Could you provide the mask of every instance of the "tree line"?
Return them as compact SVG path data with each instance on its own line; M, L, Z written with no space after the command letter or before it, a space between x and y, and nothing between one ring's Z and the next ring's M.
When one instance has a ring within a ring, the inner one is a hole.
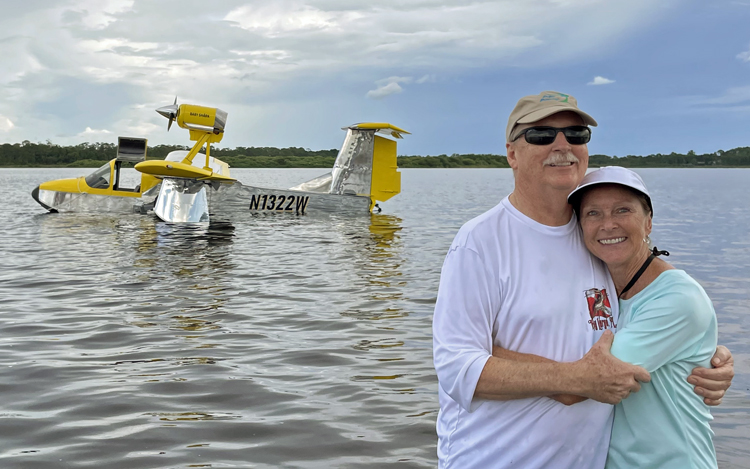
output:
M117 145L112 143L84 143L68 146L55 145L50 142L38 143L26 142L0 145L0 167L97 167L116 156ZM242 168L328 168L332 166L338 153L338 149L322 150L313 150L295 147L284 148L258 147L216 148L212 146L211 155L221 159L233 167ZM613 165L631 167L750 167L750 147L740 147L730 150L698 155L691 150L686 154L673 153L667 154L658 153L645 156L628 155L621 157L597 154L590 156L590 167ZM509 167L505 156L490 154L444 154L435 156L398 156L398 166L404 168L505 168ZM164 159L169 152L176 150L189 150L190 147L177 145L158 145L148 147L147 159Z

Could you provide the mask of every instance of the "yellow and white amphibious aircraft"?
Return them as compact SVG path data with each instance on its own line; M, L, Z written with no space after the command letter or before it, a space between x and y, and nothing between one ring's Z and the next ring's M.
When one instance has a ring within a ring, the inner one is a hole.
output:
M169 119L168 130L175 119L181 128L187 129L194 144L190 151L171 151L164 160L146 160L146 139L120 137L117 157L86 177L48 181L33 189L32 197L49 211L152 212L166 222L207 222L213 217L231 221L232 213L243 211L304 214L319 212L365 214L379 208L377 202L386 201L400 192L401 175L397 167L396 139L402 138L406 131L387 123L362 123L343 128L348 131L331 172L288 189L276 189L246 186L229 176L229 164L210 156L210 144L221 142L228 113L219 109L185 104L175 104L157 109L158 113ZM124 162L136 163L134 168L141 173L141 183L133 188L123 188L121 182L121 167ZM205 153L199 153L205 147Z

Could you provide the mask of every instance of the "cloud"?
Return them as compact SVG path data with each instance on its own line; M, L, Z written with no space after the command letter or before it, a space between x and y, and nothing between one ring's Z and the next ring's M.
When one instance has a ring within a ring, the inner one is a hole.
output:
M610 84L615 82L615 80L613 80L600 76L596 76L592 81L587 83L587 85L605 85Z
M741 104L750 102L750 86L744 86L742 87L733 87L726 90L723 95L716 97L695 97L688 99L689 104L701 106L734 107Z
M366 95L368 98L377 99L381 99L389 95L401 93L404 89L396 82L392 82L381 86L374 90L368 91Z
M0 131L5 131L5 132L9 131L15 127L14 123L8 118L3 116L0 116Z
M427 74L416 80L417 85L418 84L429 83L433 83L437 80L436 79L435 75L433 75Z
M408 84L414 81L412 77L403 77L393 76L388 78L376 81L377 88L373 90L368 91L366 95L368 98L375 99L381 99L389 95L401 93L404 89L398 84L401 83Z
M135 0L78 0L73 7L66 11L66 18L77 18L86 28L94 30L101 30L117 20L117 15L131 10Z
M367 92L366 97L373 99L381 99L387 96L400 93L404 90L400 83L407 84L417 84L432 83L436 81L435 75L427 74L419 78L394 76L376 81L377 88Z
M79 137L81 137L89 141L102 141L100 140L103 136L108 141L112 132L105 129L92 129L91 127L87 127L84 131L76 135Z
M223 2L192 0L154 2L146 0L48 0L44 2L10 2L6 14L0 17L0 46L4 53L0 68L0 115L14 116L13 137L41 142L55 135L60 144L77 143L88 134L77 131L89 123L121 134L123 128L153 129L147 137L183 142L175 131L165 136L161 125L143 126L160 121L152 110L179 97L180 101L220 107L245 120L230 117L235 135L246 135L246 127L261 121L267 134L281 124L251 117L256 111L309 103L318 98L324 102L342 98L346 90L357 90L373 76L405 75L409 80L384 80L366 94L373 100L408 91L410 86L435 82L437 76L466 74L481 68L540 67L605 54L614 41L645 27L644 17L658 22L651 0L620 2L577 0L520 3L514 0L411 0L380 0L377 4L339 0L227 0ZM110 92L106 110L75 107L97 88ZM658 12L666 12L678 0L667 0Z
M295 2L282 2L267 4L255 5L243 5L229 12L224 19L243 29L250 30L269 37L276 37L286 34L304 31L333 31L342 28L343 23L351 22L361 17L357 12L335 11L326 11L313 6Z
M736 56L739 59L745 62L750 62L750 50L749 50L741 53Z

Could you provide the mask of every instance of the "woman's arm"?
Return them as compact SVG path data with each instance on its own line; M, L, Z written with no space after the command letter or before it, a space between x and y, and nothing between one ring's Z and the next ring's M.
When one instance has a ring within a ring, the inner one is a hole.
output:
M672 276L662 281L658 290L652 290L648 297L643 298L632 306L627 324L619 328L612 347L612 354L624 361L642 366L651 372L667 364L682 361L696 363L707 363L715 352L717 332L716 316L709 298L698 284L687 276Z

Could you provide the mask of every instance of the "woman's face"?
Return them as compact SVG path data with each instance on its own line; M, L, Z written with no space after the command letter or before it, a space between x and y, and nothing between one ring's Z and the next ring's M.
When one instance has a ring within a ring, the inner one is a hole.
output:
M591 253L602 260L610 267L632 263L642 258L645 250L649 247L642 241L652 230L651 217L639 199L633 192L621 186L613 184L595 187L585 192L581 201L580 212L580 222L586 246Z

